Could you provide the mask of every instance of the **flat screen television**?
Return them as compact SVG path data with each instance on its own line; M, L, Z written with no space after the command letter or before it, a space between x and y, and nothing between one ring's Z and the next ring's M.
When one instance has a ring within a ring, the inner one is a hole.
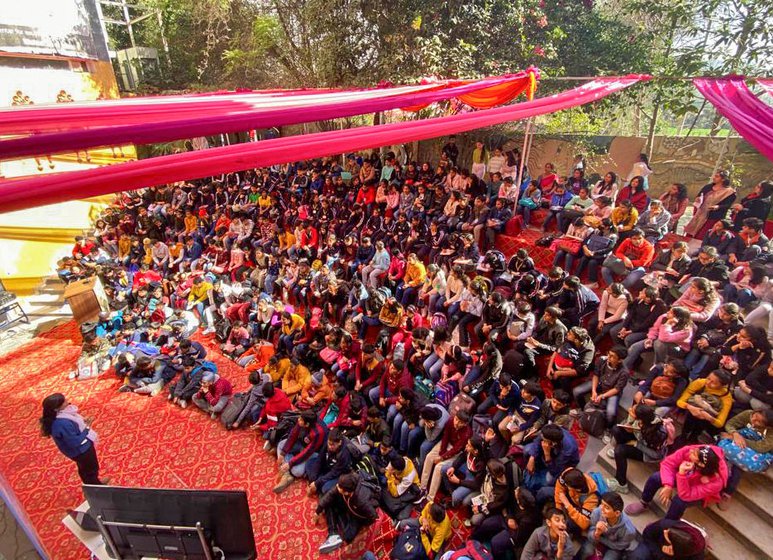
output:
M158 489L84 485L83 490L89 505L90 516L101 521L101 529L111 558L138 559L145 557L172 559L204 560L224 558L231 560L254 560L257 556L246 491Z

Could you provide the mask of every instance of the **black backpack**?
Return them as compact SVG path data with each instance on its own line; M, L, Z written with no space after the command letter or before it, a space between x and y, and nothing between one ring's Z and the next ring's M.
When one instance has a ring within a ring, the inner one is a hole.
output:
M424 560L428 559L422 541L420 528L414 524L410 524L402 528L395 541L390 556L391 560Z

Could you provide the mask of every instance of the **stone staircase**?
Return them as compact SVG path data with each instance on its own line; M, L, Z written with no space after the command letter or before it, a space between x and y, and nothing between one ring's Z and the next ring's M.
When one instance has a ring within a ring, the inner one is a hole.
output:
M764 475L744 474L738 489L725 511L718 510L717 506L688 508L684 518L701 526L707 531L710 541L709 557L718 560L773 560L773 472L769 471ZM599 471L607 478L613 478L615 470L614 460L606 455L612 445L604 445L600 440L590 437L579 468ZM639 499L647 479L657 468L657 464L628 461L628 479L629 493L622 496L627 505ZM631 519L640 532L649 524L664 517L665 512L655 499L650 511ZM628 384L622 395L620 405L621 417L625 418L636 388Z
M718 560L738 559L773 560L773 513L770 508L773 503L773 486L768 476L745 474L739 488L726 511L721 511L714 505L707 508L691 506L683 517L703 527L709 535L711 548L709 556ZM629 494L623 496L626 505L638 500L647 478L656 470L657 465L629 461L628 466ZM652 504L654 510L632 519L637 528L641 531L650 523L663 517L665 513L655 499ZM615 469L614 460L605 455L610 446L606 446L597 457L597 464L605 476L613 477Z
M0 355L14 350L20 345L62 323L72 319L72 314L69 306L64 300L63 295L65 284L57 277L46 277L33 295L20 297L19 302L29 318L29 323L19 322L15 323L0 333Z

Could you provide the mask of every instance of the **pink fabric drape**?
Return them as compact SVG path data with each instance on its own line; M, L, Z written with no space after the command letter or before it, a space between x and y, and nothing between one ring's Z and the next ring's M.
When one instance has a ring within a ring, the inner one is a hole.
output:
M704 97L715 106L718 112L728 119L731 124L739 134L770 160L773 161L773 109L755 96L749 89L742 77L730 78L701 78L693 80L694 84Z
M130 162L93 169L6 182L0 185L0 213L70 200L230 172L334 154L432 138L554 112L595 101L641 81L649 79L648 75L631 75L618 78L599 78L579 87L557 94L514 105L453 116L305 135L230 146Z
M330 92L302 95L256 94L190 97L166 99L158 98L119 105L114 103L69 105L36 110L35 106L18 108L0 115L0 132L11 132L19 128L25 115L32 119L24 125L26 131L47 132L0 142L0 159L67 152L95 147L130 143L143 144L305 122L342 117L434 102L459 96L467 96L493 91L487 98L492 107L494 103L509 101L521 92L529 90L535 79L536 69L531 69L517 74L480 80L358 91ZM70 129L57 132L56 127Z

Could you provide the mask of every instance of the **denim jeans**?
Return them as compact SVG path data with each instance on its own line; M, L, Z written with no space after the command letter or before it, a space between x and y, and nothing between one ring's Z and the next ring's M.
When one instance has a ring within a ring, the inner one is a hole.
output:
M441 371L444 362L434 351L424 360L423 365L424 369L428 377L435 383L440 379Z
M682 500L675 492L668 510L664 518L673 520L680 519L688 507L702 504L701 500L689 501ZM642 502L649 504L653 499L656 493L663 485L660 473L659 471L652 474L645 483L641 498Z
M282 439L277 447L277 457L280 458L284 453L284 462L289 463L296 454L302 450L302 445L297 441L291 450L285 451L285 445L288 439ZM296 478L300 478L304 476L306 469L306 465L308 461L318 456L318 453L313 453L308 460L291 467L289 472Z
M450 463L442 469L442 483L447 493L451 495L452 501L452 507L458 507L466 497L472 493L474 489L459 485L458 486L451 483L448 479L448 472L451 467ZM463 464L454 474L461 480L471 480L475 477L470 473L465 464Z
M592 390L592 380L588 380L576 386L572 392L575 399L580 407L583 409L587 401L585 397L591 394ZM613 423L617 416L617 410L619 399L619 395L614 395L603 400L602 404L605 408L606 417L608 426Z

